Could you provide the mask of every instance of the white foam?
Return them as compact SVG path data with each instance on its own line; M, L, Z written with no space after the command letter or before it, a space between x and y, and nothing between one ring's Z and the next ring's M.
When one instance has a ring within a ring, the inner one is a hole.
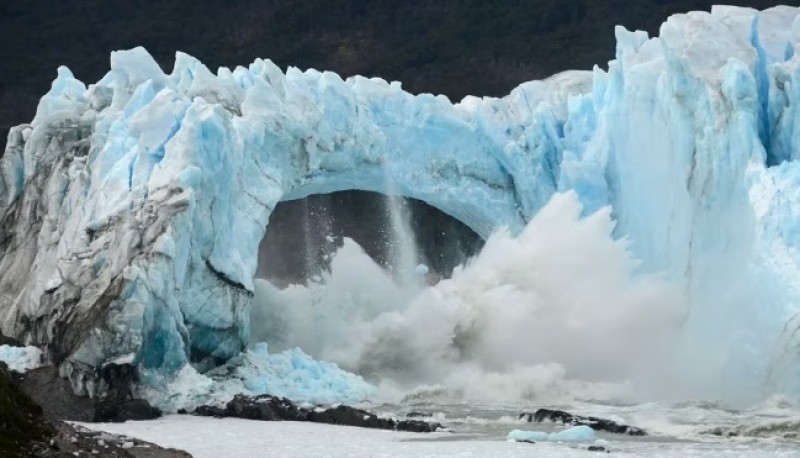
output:
M588 397L618 395L631 387L625 381L660 367L663 350L674 336L684 311L679 290L657 276L636 274L637 263L628 253L625 241L612 239L614 224L607 208L581 219L582 208L574 193L557 194L517 238L502 230L491 236L480 254L446 280L411 294L348 239L333 258L330 270L319 283L278 290L262 280L257 283L252 335L279 349L297 346L319 358L380 381L385 391L401 392L422 384L439 384L468 398L505 399L553 398L554 394L568 396L571 390Z

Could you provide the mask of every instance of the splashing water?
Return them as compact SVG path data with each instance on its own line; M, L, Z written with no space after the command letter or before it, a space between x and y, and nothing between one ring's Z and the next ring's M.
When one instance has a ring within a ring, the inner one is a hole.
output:
M391 269L400 286L405 292L413 294L419 291L420 280L417 268L419 264L418 260L416 240L409 224L408 212L402 198L392 195L386 195L386 206L388 211L392 234L390 241L389 257L392 262Z
M471 397L525 398L560 386L565 379L595 382L622 382L657 370L686 313L680 290L658 276L637 274L637 263L628 253L625 241L611 238L614 225L607 208L581 219L581 206L574 192L554 196L517 238L502 230L492 235L479 255L453 273L452 278L420 290L410 298L402 282L397 283L354 242L346 238L320 282L279 290L265 281L257 281L252 325L254 341L265 340L276 350L298 346L318 358L331 361L380 383L386 392L437 383Z
M385 201L391 227L390 247L388 251L391 262L390 269L399 283L405 302L418 292L421 282L416 270L418 264L418 253L415 236L410 226L408 211L402 198L398 196L395 181L391 172L391 161L388 157L384 157L384 174L386 193Z

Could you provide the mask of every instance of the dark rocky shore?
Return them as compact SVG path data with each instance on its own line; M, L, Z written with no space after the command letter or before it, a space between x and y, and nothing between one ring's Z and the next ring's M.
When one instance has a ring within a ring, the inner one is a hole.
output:
M161 413L158 409L151 406L144 400L136 399L131 395L129 388L118 388L112 391L112 395L100 400L92 399L86 396L75 395L68 381L58 376L58 370L51 366L46 366L31 370L23 374L11 373L11 377L17 385L41 407L48 418L70 421L93 422L120 422L130 420L146 420L160 417Z
M66 421L89 422L122 422L130 420L146 420L158 418L163 413L146 401L133 397L132 388L136 381L135 372L130 365L108 365L103 370L102 379L109 387L104 398L97 399L76 395L67 380L60 377L55 366L46 366L20 373L9 370L5 364L0 361L0 458L89 456L102 457L182 458L191 456L184 452L160 447L156 445L130 438L92 431L71 425ZM441 428L441 424L425 421L382 418L367 411L347 406L303 408L287 399L265 395L252 397L239 395L222 407L202 406L191 413L199 416L228 417L266 421L298 421L412 432L432 432ZM0 345L21 346L20 343L0 335Z
M633 436L646 436L647 432L638 427L620 424L611 420L588 416L581 416L572 414L564 411L547 409L542 408L537 410L533 413L524 413L520 414L519 419L524 421L540 423L545 422L553 422L573 426L587 426L596 431L601 431L616 434L623 434Z
M122 436L96 432L73 426L51 415L58 403L54 402L49 404L50 409L44 409L33 400L19 383L25 378L20 374L10 371L4 363L0 362L0 454L3 458L66 457L82 456L128 458L191 458L187 452L170 449L165 449L154 444ZM79 405L75 400L77 396L69 392L64 398L64 405L55 410L62 410ZM48 398L53 401L63 392L57 390ZM61 388L56 382L45 385ZM87 400L82 407L88 406L92 403ZM87 408L77 412L89 412ZM40 375L45 372L38 370Z
M316 423L350 426L412 432L434 432L443 427L439 423L416 420L400 420L393 418L382 418L367 411L344 405L329 408L319 407L308 409L297 406L288 399L266 395L251 397L238 394L234 399L227 403L225 407L205 406L198 407L192 414L202 416L211 416L220 418L231 417L254 420L269 421L304 421Z

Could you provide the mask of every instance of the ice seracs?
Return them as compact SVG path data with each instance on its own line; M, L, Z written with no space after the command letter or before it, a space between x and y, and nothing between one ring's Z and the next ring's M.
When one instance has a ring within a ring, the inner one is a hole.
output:
M484 236L504 225L517 234L556 191L575 190L587 214L610 204L617 224L615 236L626 237L644 272L659 272L685 287L690 303L685 325L686 361L702 386L719 374L763 386L771 362L795 357L773 354L785 325L796 312L798 276L797 225L791 198L798 175L800 81L798 8L779 7L764 11L718 6L711 11L672 16L662 27L658 38L617 28L617 55L607 71L571 72L524 84L502 99L470 97L455 105L442 96L407 94L398 83L290 68L284 73L268 60L212 73L195 58L178 53L172 74L165 74L143 48L112 53L110 73L87 87L62 66L31 123L11 129L0 169L0 331L48 350L48 355L79 392L102 394L106 388L98 370L110 362L128 360L140 369L150 387L168 383L189 365L201 373L224 364L247 348L257 249L274 207L281 200L346 189L385 191L388 174L397 193L425 201L462 221ZM775 390L799 390L800 378L792 368L771 381Z

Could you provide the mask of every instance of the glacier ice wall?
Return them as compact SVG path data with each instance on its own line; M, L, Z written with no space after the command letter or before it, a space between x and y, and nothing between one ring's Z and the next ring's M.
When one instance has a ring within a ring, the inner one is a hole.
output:
M800 9L779 7L763 11L717 6L710 12L672 16L662 27L658 38L617 28L617 55L607 71L569 72L523 84L502 99L468 97L456 105L441 96L407 94L397 83L290 68L284 73L268 60L212 73L195 58L178 53L172 73L166 75L142 48L112 53L110 73L88 88L62 66L31 123L12 128L0 166L0 330L28 343L46 346L48 355L80 392L103 393L101 369L108 364L134 364L147 373L176 374L189 363L204 371L240 354L247 344L257 247L278 201L346 189L395 192L424 201L456 217L484 236L504 225L517 233L556 191L575 190L587 212L611 205L618 237L627 237L645 272L658 272L683 285L692 303L684 323L698 372L734 375L768 374L786 389L798 389L798 366L777 375L764 361L794 359L788 333L780 334L797 312L800 226L796 208L800 147L800 56Z

